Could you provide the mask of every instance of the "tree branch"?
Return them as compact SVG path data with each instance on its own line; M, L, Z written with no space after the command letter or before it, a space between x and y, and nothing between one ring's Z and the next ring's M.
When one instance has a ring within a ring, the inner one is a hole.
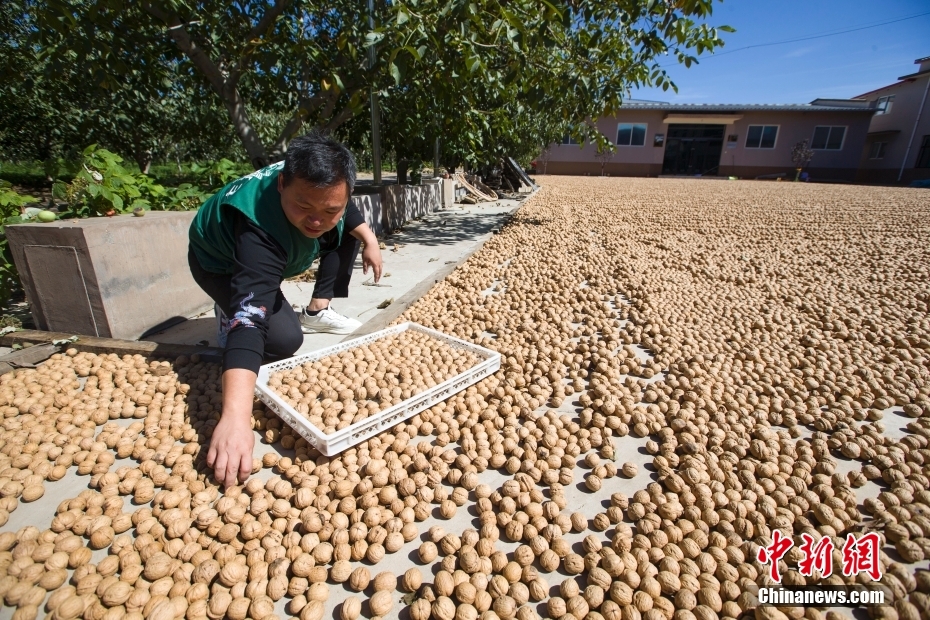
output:
M251 30L248 35L245 47L237 60L235 68L231 72L231 79L237 82L239 77L244 69L245 63L248 58L258 45L252 42L265 35L277 19L286 9L292 0L276 0L274 5L265 12L260 20Z
M239 76L239 72L226 72L224 64L215 63L199 45L191 37L184 22L175 14L166 12L148 2L142 5L145 11L166 25L170 37L174 40L178 47L194 64L207 79L225 106L235 129L253 165L257 169L267 165L267 158L265 148L248 118L246 107L237 87ZM278 0L285 3L290 0Z
M218 95L225 100L225 91L228 84L220 69L209 57L204 50L200 48L187 31L186 26L177 15L167 13L149 3L143 3L143 9L148 13L166 25L169 36L173 39L180 49L192 61L208 80Z
M333 131L354 116L354 112L347 106L328 122L323 128L329 131Z
M301 99L295 112L283 128L271 150L271 157L279 157L284 151L287 143L299 130L309 116L320 108L323 104L325 94L321 91L310 97Z
M250 41L264 35L274 22L284 11L292 0L276 0L275 4L265 12L261 19L250 32L248 38Z
M321 115L323 119L330 117L341 94L336 94L334 95L332 91L328 91L326 104L323 110Z

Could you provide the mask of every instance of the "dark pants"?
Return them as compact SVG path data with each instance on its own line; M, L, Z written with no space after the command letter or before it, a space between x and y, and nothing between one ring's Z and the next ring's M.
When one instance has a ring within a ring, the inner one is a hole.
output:
M303 343L303 336L298 316L284 297L283 293L279 290L268 318L268 329L265 342L265 357L267 361L291 357ZM207 271L202 268L192 250L189 250L188 260L192 275L195 281L219 307L228 318L234 316L235 312L231 302L231 274L219 274Z
M346 233L340 245L330 250L321 242L322 252L314 290L313 298L328 299L348 297L348 289L355 260L360 247L358 240ZM279 289L268 319L268 331L266 335L265 354L268 360L291 357L303 343L303 335L298 316ZM204 270L191 249L189 249L189 266L194 280L229 318L236 312L231 303L231 274L218 274Z
M321 256L314 289L313 298L325 299L342 298L348 297L348 290L354 264L360 248L360 241L347 232L343 234L342 243L335 247L335 239L329 242L326 234L321 240Z

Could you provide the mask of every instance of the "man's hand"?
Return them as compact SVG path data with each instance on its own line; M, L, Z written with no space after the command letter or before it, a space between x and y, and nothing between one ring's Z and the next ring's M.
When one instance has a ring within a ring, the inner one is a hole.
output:
M220 421L214 429L207 457L207 463L209 467L213 468L215 477L218 482L226 487L245 482L251 473L254 444L254 435L250 423L241 421L224 413Z
M255 373L246 369L234 368L223 372L223 409L220 421L214 429L207 457L207 465L214 470L214 474L217 481L227 487L244 482L251 475L254 444L254 434L252 428L252 406L256 377Z
M382 272L383 262L381 252L377 244L366 244L362 253L363 273L367 275L369 267L372 269L375 283L379 282Z

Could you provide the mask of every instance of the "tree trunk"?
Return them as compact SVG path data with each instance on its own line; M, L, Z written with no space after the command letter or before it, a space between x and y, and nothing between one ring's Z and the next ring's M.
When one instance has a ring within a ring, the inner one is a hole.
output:
M233 88L231 93L224 93L223 101L236 132L246 152L253 167L257 170L270 164L265 147L250 121L243 101L237 89Z
M134 152L134 158L138 166L141 173L148 175L152 161L152 152L149 150L144 150Z
M237 135L246 151L251 163L256 170L268 165L266 149L248 118L244 102L237 88L240 72L238 68L223 67L214 62L192 37L178 16L164 11L153 4L145 3L142 8L169 27L168 32L179 48L210 83L213 89L223 102ZM249 35L248 40L259 38L266 32L289 3L289 0L276 0L275 4L266 11L262 18Z
M45 161L51 157L51 132L48 130L46 130L38 155L40 160Z
M407 176L409 168L409 161L406 159L398 159L397 164L397 183L400 185L404 185L408 184Z
M153 157L152 151L144 146L141 142L138 136L133 136L133 158L137 164L139 169L142 174L148 174Z

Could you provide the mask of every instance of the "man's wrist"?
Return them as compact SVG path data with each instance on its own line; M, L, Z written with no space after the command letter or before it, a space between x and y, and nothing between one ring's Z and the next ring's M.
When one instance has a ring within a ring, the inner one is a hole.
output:
M228 405L224 404L222 415L223 418L228 418L233 421L244 422L251 422L252 417L252 413L251 409L246 409L239 405L228 404Z
M235 368L226 370L223 374L223 383L224 395L222 416L231 421L251 425L253 397L256 379L256 373L246 369Z
M373 246L377 247L377 239L373 232L366 224L363 224L350 232L350 234L366 244L366 246Z

